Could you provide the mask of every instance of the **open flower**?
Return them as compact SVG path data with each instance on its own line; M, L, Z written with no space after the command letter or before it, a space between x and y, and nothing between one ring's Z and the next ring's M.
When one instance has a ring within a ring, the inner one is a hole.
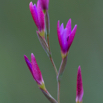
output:
M39 0L41 7L43 10L48 10L49 2L49 0Z
M83 93L84 93L83 90L82 78L81 71L81 67L79 65L78 70L77 77L77 81L76 94L76 103L82 103Z
M61 52L62 58L66 57L68 53L70 47L74 39L77 27L77 25L74 26L73 30L71 30L71 19L70 18L68 22L67 23L66 28L64 28L63 22L60 27L60 21L58 21L57 26L57 32L59 43L61 48Z
M38 31L39 31L41 36L44 36L45 27L44 18L44 14L39 3L39 0L37 3L37 7L35 3L34 6L32 2L30 2L29 6L32 17L38 29Z
M43 78L40 70L36 61L35 57L33 53L31 53L31 63L25 54L24 57L24 58L27 65L34 79L37 83L40 88L41 89L45 90L45 87Z

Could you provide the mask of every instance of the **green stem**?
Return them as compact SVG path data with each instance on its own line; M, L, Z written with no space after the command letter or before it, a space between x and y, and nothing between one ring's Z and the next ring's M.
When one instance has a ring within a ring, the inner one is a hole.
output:
M58 92L57 96L58 100L58 103L60 103L60 81L58 81Z
M50 53L50 49L49 40L49 34L47 34L47 40L49 51Z
M49 49L50 52L49 40L50 28L50 24L48 11L46 9L45 16L45 21L46 33L47 41Z
M64 59L63 57L59 70L57 78L59 82L60 81L65 68L67 61L67 55Z
M58 74L58 72L54 62L51 56L51 54L49 57L52 64L55 70L56 74L57 76Z
M50 24L49 17L48 10L46 10L45 15L45 27L46 31L45 29L46 33L46 37L49 37L50 31Z
M58 74L57 69L54 62L52 57L51 54L49 41L50 28L50 24L49 17L48 10L46 10L45 15L45 23L46 33L47 41L49 52L49 57L52 64L55 70L56 74L57 76Z
M41 89L42 92L51 103L58 103L50 94L48 91L45 91Z

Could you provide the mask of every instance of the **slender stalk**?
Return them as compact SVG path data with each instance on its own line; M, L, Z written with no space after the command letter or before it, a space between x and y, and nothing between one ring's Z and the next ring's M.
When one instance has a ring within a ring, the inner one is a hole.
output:
M47 34L47 40L49 51L50 53L50 49L49 40L49 34Z
M52 103L58 103L50 94L48 91L45 91L41 89L41 90L48 100Z
M48 37L49 37L50 31L50 24L49 17L48 10L46 10L45 15L45 27L46 31L45 29L46 35Z
M65 68L67 61L67 55L66 57L62 59L61 64L59 70L57 78L59 82L60 81Z
M48 46L49 47L49 51L50 51L49 40L50 28L50 23L49 18L48 9L45 13L45 22L46 26L45 24L46 28L46 33Z
M66 57L64 58L63 58L61 63L57 77L58 85L58 89L57 87L58 91L57 97L58 99L58 103L60 103L60 85L61 77L64 71L67 61L67 57Z
M47 41L49 52L50 53L51 53L50 49L49 40L50 26L50 24L49 17L48 10L46 10L45 15L45 23L46 33ZM57 76L58 74L57 69L53 60L51 54L49 54L49 57L52 64L55 70L56 74Z
M54 62L51 56L49 56L51 62L55 70L56 74L57 76L58 74L58 72Z
M58 81L58 92L57 96L58 100L58 103L60 103L60 81Z

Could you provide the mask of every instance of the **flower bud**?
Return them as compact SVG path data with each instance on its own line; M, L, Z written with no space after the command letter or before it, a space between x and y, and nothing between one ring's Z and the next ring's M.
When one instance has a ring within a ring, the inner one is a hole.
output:
M81 67L79 65L78 70L77 77L77 81L76 94L76 103L82 103L83 93L84 93L83 90L82 78L81 71Z
M30 2L29 6L32 17L38 29L38 30L40 33L42 37L46 37L44 36L45 32L45 27L44 18L44 14L39 3L39 0L37 3L37 7L35 3L34 6L32 2Z
M35 57L33 53L31 53L31 63L25 54L24 57L24 58L27 65L34 79L37 83L40 89L46 90L45 89L45 87L43 78L40 70L36 61Z

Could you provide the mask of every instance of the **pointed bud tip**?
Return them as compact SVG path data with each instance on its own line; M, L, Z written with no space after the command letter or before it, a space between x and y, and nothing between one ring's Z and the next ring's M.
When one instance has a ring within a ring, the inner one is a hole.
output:
M29 4L29 7L33 6L33 3L31 1Z
M30 4L28 5L33 4L32 1L29 3Z
M35 57L33 53L30 54L32 55L30 56Z
M77 26L77 25L76 23L74 27L74 28L76 32Z
M25 54L24 56L25 62L28 58Z
M70 24L71 22L71 17L69 20Z
M77 24L75 24L76 29L77 28Z
M76 24L73 29L72 32L73 35L75 36L77 28L77 24Z
M81 71L81 66L80 67L79 65L78 70Z
M72 18L70 18L67 24L69 24L68 27L70 26L71 28L71 21L72 23L71 19Z
M31 60L32 64L35 60L36 63L36 61L35 57L33 53L31 53Z
M57 21L60 22L60 20Z
M60 24L60 20L58 20L57 25L58 28Z
M26 55L24 55L24 58L26 58Z

